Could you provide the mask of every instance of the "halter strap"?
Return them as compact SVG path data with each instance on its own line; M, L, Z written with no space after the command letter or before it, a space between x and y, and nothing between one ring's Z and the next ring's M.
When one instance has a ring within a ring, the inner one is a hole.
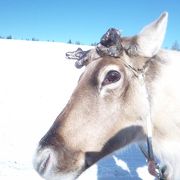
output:
M139 144L139 146L142 152L146 158L147 160L148 166L148 170L150 174L154 176L159 180L164 180L166 179L164 175L165 169L166 171L166 166L165 166L161 168L157 161L155 160L154 151L153 153L152 138L153 133L152 130L152 125L151 110L150 99L147 87L145 83L144 77L144 73L142 72L139 76L140 79L142 79L142 83L145 91L146 93L146 97L148 101L148 112L146 118L147 137L146 141L147 145L147 152L145 149L143 145L141 144Z
M150 99L147 87L145 83L145 73L147 65L147 63L142 70L138 70L134 68L130 65L123 61L123 62L125 66L126 67L132 71L135 76L135 77L139 78L141 82L143 87L146 94L146 98L148 102L148 109L147 114L145 118L147 134L146 142L147 144L147 148L146 148L141 144L139 144L139 147L141 151L144 155L147 160L148 166L148 171L151 175L155 176L158 180L164 180L166 179L164 175L165 169L166 171L166 166L165 166L161 168L160 166L155 159L154 152L153 153L152 138L153 135L152 128L153 130L152 125L151 110ZM146 61L149 62L150 62L150 60Z

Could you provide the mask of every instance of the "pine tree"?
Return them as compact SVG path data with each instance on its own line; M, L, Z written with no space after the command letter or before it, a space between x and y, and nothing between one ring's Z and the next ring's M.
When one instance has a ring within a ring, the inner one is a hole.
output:
M7 39L12 39L12 36L10 35L5 38Z
M70 44L72 44L72 42L70 38L67 43Z
M94 43L89 44L92 46L95 46L99 43L94 42Z
M76 45L80 45L81 44L80 41L76 41L75 43Z
M175 50L180 51L180 46L177 40L173 43L173 44L171 48L173 50Z

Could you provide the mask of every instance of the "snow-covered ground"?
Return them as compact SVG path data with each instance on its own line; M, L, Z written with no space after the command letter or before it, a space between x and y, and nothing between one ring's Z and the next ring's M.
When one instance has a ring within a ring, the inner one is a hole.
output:
M0 145L0 179L5 180L10 180L14 179L23 180L42 180L32 167L32 159L37 143L49 128L66 103L76 85L79 76L83 70L79 70L74 67L74 61L65 59L65 52L75 50L78 46L60 43L46 42L37 42L10 40L0 40ZM79 180L100 180L131 179L141 179L150 180L154 178L148 174L145 159L137 147L133 146L122 152L115 152L114 154L103 159L89 169L79 177ZM83 49L88 49L88 46L82 46Z

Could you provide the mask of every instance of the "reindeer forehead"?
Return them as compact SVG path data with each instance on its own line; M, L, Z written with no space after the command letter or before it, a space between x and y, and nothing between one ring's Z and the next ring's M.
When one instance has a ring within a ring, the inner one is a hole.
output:
M97 74L98 76L99 73L108 69L110 70L111 69L118 70L123 69L123 63L122 63L120 58L116 58L108 56L104 57L103 56L99 62L98 62L94 68L94 74Z

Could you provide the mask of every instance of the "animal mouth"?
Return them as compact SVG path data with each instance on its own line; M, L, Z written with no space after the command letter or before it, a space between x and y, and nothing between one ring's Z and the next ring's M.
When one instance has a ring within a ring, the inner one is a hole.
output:
M43 175L48 167L50 160L50 156L51 158L50 153L46 158L42 159L42 160L39 164L37 168L37 172L38 171L40 175Z
M101 158L98 156L100 154L97 152L87 152L85 156L85 169L89 168L91 166L95 163Z

